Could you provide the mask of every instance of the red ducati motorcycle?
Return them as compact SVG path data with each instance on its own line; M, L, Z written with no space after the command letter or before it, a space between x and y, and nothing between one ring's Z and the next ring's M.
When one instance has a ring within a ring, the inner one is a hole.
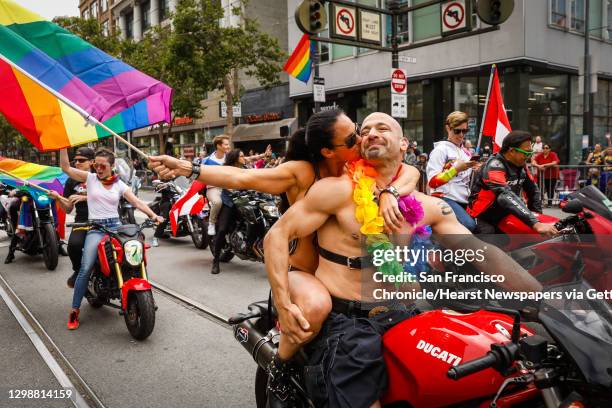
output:
M90 276L88 291L85 298L94 309L106 306L119 309L119 314L124 316L125 324L132 337L138 340L144 340L151 334L154 328L156 307L146 270L147 261L146 250L151 247L145 243L143 229L156 227L152 221L146 220L142 225L128 224L120 226L116 232L108 229L104 226L96 223L75 223L68 226L78 229L96 229L102 231L106 234L98 246L98 259ZM119 300L119 306L111 300Z

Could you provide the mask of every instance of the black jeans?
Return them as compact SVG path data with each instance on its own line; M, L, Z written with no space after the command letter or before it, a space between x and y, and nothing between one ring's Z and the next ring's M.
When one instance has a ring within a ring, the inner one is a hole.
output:
M545 179L543 180L544 184L544 189L546 192L548 200L548 205L551 206L552 204L552 199L554 196L555 191L555 187L557 183L557 179L555 178L551 178L549 179Z
M73 271L77 274L80 269L81 265L82 252L87 232L86 230L73 230L70 235L67 248L68 254L72 264Z
M164 232L168 224L169 220L169 214L171 207L171 202L167 200L163 200L160 204L160 216L164 218L164 221L157 226L154 235L154 237L158 238L162 238L164 236Z
M236 215L236 208L223 205L219 214L216 225L216 234L214 240L213 251L214 261L218 261L222 248L224 245L225 239L227 232L231 230L235 221Z

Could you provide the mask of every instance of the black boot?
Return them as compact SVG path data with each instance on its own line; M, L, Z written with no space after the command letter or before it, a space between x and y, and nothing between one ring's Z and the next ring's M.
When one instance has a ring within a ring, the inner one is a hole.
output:
M268 395L267 408L290 408L296 406L296 392L291 383L291 377L294 371L291 362L281 360L276 353L273 359L268 366L268 382L267 387Z
M213 266L212 264L211 274L218 274L220 273L220 269L219 262L218 260L213 260Z
M5 259L4 263L6 264L10 264L15 259L14 250L9 250L9 252L6 258Z

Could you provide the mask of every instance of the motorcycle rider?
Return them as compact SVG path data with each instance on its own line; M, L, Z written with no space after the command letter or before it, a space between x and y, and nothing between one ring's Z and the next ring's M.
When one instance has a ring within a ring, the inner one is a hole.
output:
M215 226L219 212L222 206L221 193L222 188L211 185L207 185L206 196L208 200L210 208L208 230L208 235L215 235L216 231ZM215 152L206 158L202 164L207 165L223 165L225 162L226 153L230 151L231 147L228 135L218 135L213 140L213 144L215 147Z
M88 213L86 187L86 183L69 178L66 182L63 195L69 201L60 200L59 194L54 191L50 194L53 198L57 200L65 211L69 213L74 209L76 210L75 219L75 223L86 223L88 219ZM87 231L83 230L72 230L68 242L68 254L72 264L73 274L67 279L67 286L74 289L74 284L80 268L83 248ZM86 146L81 146L76 151L73 161L75 168L87 172L93 172L92 166L95 154L94 150Z
M214 238L213 251L213 263L211 271L212 274L217 274L220 272L219 259L227 231L228 232L232 224L236 217L236 209L230 193L227 189L223 189L221 195L222 203L222 207L218 217L218 227ZM246 163L245 154L239 149L235 149L227 153L224 166L233 166L239 168L243 168Z
M9 201L8 208L8 214L7 222L11 222L12 229L13 233L9 246L8 254L4 262L6 264L10 264L15 258L15 253L17 245L19 239L17 236L17 230L19 210L21 204L21 200L16 197L18 191L17 189L13 189L8 192L7 199Z
M343 407L361 407L380 406L378 401L386 386L386 370L382 354L381 337L386 330L416 313L415 308L402 305L383 305L374 301L361 266L371 258L362 256L362 230L367 227L357 222L355 201L363 202L363 196L355 192L353 179L348 175L329 177L315 183L305 198L294 204L269 231L264 242L264 252L274 255L266 257L266 266L276 308L278 312L282 336L297 344L313 339L313 332L300 323L304 317L292 297L288 286L289 242L293 239L310 235L316 231L319 245L319 263L315 274L332 296L332 310L316 339L306 347L310 354L309 369L304 371L306 387L316 406ZM402 147L406 142L398 122L385 113L373 113L363 121L361 151L366 161L377 173L374 187L379 193L391 181L401 165ZM456 219L450 206L440 199L415 192L414 197L420 201L424 215L418 226L428 225L451 248L482 247L480 243ZM540 285L500 250L491 248L491 252L487 251L489 266L482 271L491 274L503 273L511 289L522 290L540 290ZM285 406L292 406L292 396L286 384L281 384L274 390L281 394ZM271 364L270 376L276 384L282 373L278 368L284 365L277 356ZM398 231L403 234L412 234L416 226L407 223Z
M516 130L511 132L504 138L501 149L498 153L492 156L482 167L472 190L467 211L470 216L477 219L477 231L486 234L492 234L496 232L496 226L502 218L509 214L513 214L526 224L542 235L553 236L559 233L553 224L541 223L533 212L542 213L542 208L540 191L530 172L526 169L526 161L533 155L531 134L524 131ZM524 193L526 197L528 205L520 198Z
M340 110L334 109L313 114L308 121L306 127L295 132L291 137L285 162L275 168L261 169L242 169L226 166L205 167L193 166L189 161L180 161L167 156L151 157L149 166L163 178L191 175L194 171L198 174L198 181L234 189L251 189L272 194L281 194L286 208L302 200L315 180L339 176L344 173L346 162L359 158L360 133L358 125ZM301 326L316 335L331 309L331 301L328 290L313 276L318 264L318 250L316 246L316 236L298 238L297 246L290 256L291 272L288 279L288 288L292 301L299 310ZM405 195L415 190L420 174L415 167L404 165L397 179L386 185L386 193L379 196L380 213L389 229L400 229L402 219L395 194ZM293 339L289 341L282 333L278 357L288 362L307 340Z
M129 187L119 179L118 175L114 173L113 168L115 157L113 152L102 147L94 154L94 164L95 174L70 166L68 154L66 149L60 150L60 164L63 171L72 179L78 182L86 184L88 215L89 220L105 226L110 229L117 229L121 224L118 212L119 201L122 196L138 209L146 214L153 220L161 223L164 219L156 215L146 204L136 197ZM75 281L72 306L67 326L70 331L79 328L79 313L82 300L86 293L90 274L97 257L97 246L104 236L104 232L92 229L87 232L83 247L80 270Z

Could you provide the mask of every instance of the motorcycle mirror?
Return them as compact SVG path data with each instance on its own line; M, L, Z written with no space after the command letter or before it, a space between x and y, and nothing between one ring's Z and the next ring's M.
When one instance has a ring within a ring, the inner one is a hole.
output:
M577 199L573 199L567 203L562 209L562 211L571 214L577 214L583 211L583 207L581 202Z

